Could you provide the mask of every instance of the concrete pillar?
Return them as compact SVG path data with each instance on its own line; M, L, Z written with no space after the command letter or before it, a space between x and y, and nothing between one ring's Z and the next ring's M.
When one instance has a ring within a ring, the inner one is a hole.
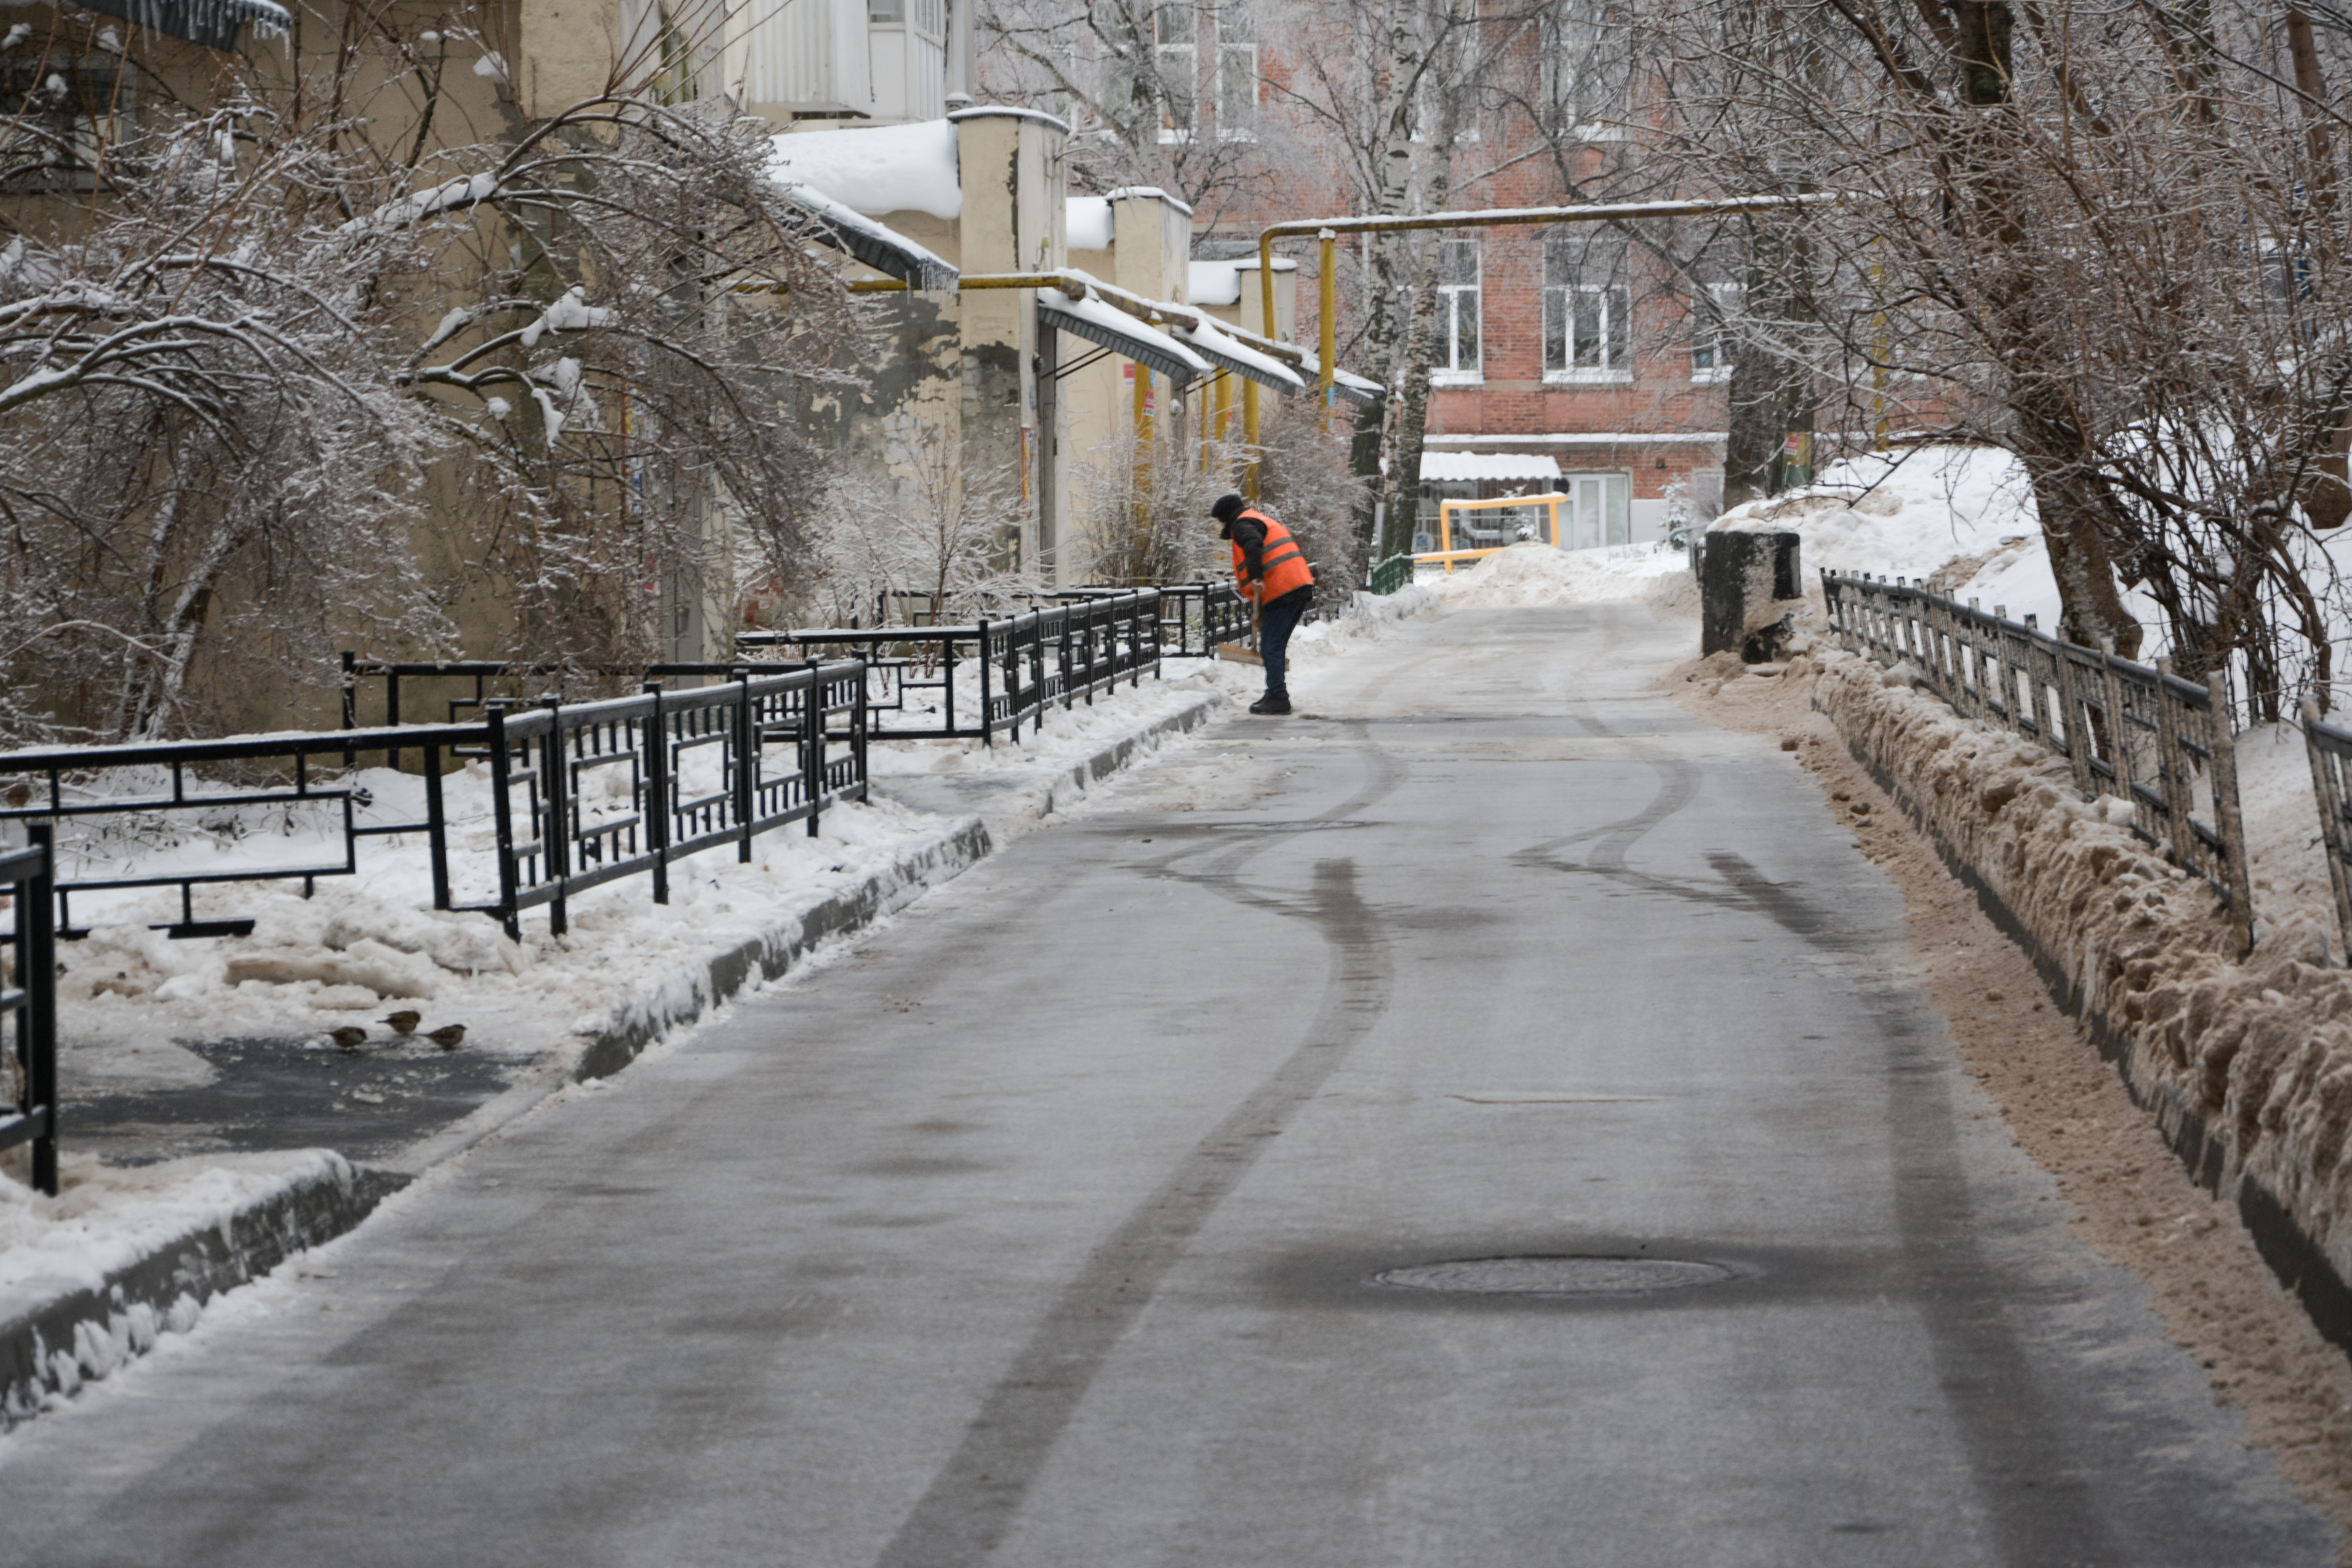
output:
M1024 272L1059 268L1066 255L1066 129L1058 120L1031 110L984 106L948 116L956 126L962 198L959 265L966 274ZM967 290L961 298L961 443L968 473L1016 474L1029 506L1021 538L1006 540L1005 564L1034 563L1037 558L1036 520L1039 487L1055 484L1055 465L1046 456L1052 444L1040 438L1034 289Z

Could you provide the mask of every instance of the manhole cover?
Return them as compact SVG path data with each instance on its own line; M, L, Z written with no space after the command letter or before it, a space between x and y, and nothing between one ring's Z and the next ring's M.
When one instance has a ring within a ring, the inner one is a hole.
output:
M1654 1292L1723 1282L1736 1278L1732 1269L1705 1262L1661 1258L1560 1256L1501 1258L1442 1262L1395 1268L1375 1275L1375 1283L1421 1289L1480 1294L1558 1295L1624 1295Z

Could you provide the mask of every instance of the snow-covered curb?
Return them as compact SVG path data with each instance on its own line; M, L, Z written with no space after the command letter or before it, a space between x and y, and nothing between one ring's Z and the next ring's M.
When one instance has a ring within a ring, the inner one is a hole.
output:
M2080 800L2064 760L2008 732L1962 719L1896 670L1844 653L1827 654L1812 698L1853 753L1911 816L2000 926L2029 952L2058 1003L2081 1019L2197 1180L2218 1195L2232 1198L2265 1260L2299 1296L2324 1334L2352 1351L2352 1163L2345 1159L2352 1119L2352 973L2312 961L2325 948L2292 921L2266 929L2251 956L2234 962L2229 922L2216 895L2157 858L2108 815L2120 802Z
M89 1257L54 1252L32 1260L37 1268L0 1286L0 1429L31 1417L52 1398L71 1396L85 1380L102 1379L129 1359L149 1351L163 1331L185 1331L212 1296L271 1271L286 1258L348 1231L410 1178L394 1173L358 1169L328 1151L305 1151L268 1159L268 1169L212 1170L143 1215L146 1224L108 1238L97 1278L89 1278Z
M9 1247L0 1276L0 1430L19 1422L152 1348L159 1332L185 1331L214 1294L268 1272L292 1254L345 1233L412 1178L471 1147L575 1081L611 1076L669 1032L691 1024L743 990L781 977L818 945L902 909L1163 742L1206 722L1227 700L1214 689L1190 696L1137 723L1103 711L1095 728L1118 731L1080 761L1006 759L997 810L952 821L900 850L888 863L746 939L698 955L642 984L572 1051L526 1072L504 1092L381 1168L356 1167L325 1149L173 1163L195 1172L173 1183L166 1167L146 1167L156 1181L122 1180L137 1200L60 1229L57 1246Z

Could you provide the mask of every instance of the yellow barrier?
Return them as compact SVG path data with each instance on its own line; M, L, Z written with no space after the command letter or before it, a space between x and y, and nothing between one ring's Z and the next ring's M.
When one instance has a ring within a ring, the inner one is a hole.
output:
M1453 547L1451 535L1454 514L1458 511L1476 511L1539 506L1549 507L1548 542L1557 549L1560 540L1560 510L1570 499L1563 492L1548 492L1537 495L1498 498L1486 500L1442 500L1440 508L1441 550L1413 556L1415 562L1442 561L1449 575L1456 559L1476 559L1510 546L1482 547L1457 551Z

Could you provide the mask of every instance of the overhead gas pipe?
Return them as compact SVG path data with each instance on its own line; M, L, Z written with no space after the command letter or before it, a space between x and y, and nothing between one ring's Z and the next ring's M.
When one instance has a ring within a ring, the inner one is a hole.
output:
M1270 340L1276 332L1273 243L1279 237L1313 235L1321 242L1320 311L1318 395L1324 409L1330 407L1336 375L1336 240L1339 234L1622 221L1679 216L1718 216L1825 204L1842 199L1841 192L1459 211L1404 216L1353 216L1286 221L1265 227L1258 237L1263 334ZM1259 419L1254 387L1244 387L1244 441L1251 453L1247 488L1254 497L1258 488Z

